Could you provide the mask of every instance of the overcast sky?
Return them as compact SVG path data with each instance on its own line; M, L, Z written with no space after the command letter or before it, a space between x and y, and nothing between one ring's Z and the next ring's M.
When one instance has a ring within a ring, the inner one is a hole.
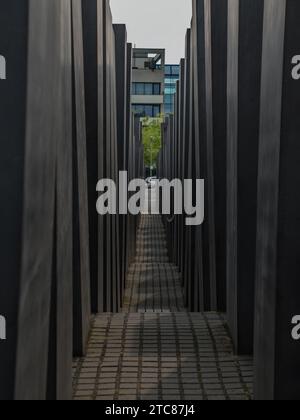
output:
M185 37L186 30L190 25L192 13L191 8L191 0L110 0L114 23L124 23L127 25L128 37L128 41L134 44L139 48L165 48L167 52L167 57L166 59L168 64L177 64L184 55Z

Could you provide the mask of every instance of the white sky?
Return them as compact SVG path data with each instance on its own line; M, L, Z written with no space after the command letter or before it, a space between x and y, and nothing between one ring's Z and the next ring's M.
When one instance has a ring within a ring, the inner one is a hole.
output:
M167 56L165 61L169 64L179 64L180 59L184 57L186 29L190 26L192 11L191 0L110 0L114 23L125 23L127 27L128 37L128 42L132 43L138 48L165 48Z

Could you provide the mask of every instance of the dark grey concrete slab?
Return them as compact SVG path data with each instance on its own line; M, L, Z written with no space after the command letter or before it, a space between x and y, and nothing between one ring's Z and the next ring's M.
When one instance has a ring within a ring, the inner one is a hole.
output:
M183 133L184 143L183 150L182 159L183 171L182 169L183 178L188 179L188 169L189 149L190 127L190 117L191 95L191 31L192 30L188 29L186 34L185 47L185 55L184 86L184 104L183 127ZM183 224L184 244L185 244L184 251L182 255L182 265L183 283L186 302L187 300L189 279L190 277L189 273L190 265L189 259L190 251L190 237L189 233L190 228L185 226L184 222L183 220Z
M74 272L73 276L74 316L74 355L79 356L84 354L89 333L91 308L90 299L90 270L89 239L88 196L87 167L86 136L85 103L84 78L83 37L81 0L72 0L72 28L73 56L73 233L74 237L73 258L73 264Z
M127 222L127 226L126 243L127 253L126 257L127 261L127 271L131 263L133 263L135 257L136 243L136 228L137 224L136 217L128 214ZM136 119L135 115L131 111L128 119L130 123L130 128L128 132L128 150L127 165L128 177L129 181L135 178L134 167L135 169L134 161L134 157L135 143L134 139L136 123ZM130 45L129 50L130 54L128 57L128 69L131 65L132 59L132 48Z
M228 0L211 0L211 45L212 75L212 108L213 122L214 180L214 189L215 237L216 261L216 279L217 301L217 309L222 312L226 312L226 206L226 186L227 126L227 37L228 29L227 25L228 19Z
M104 105L103 112L104 112L103 119L103 139L104 143L103 158L103 177L112 178L111 157L111 83L110 78L112 69L109 67L110 59L110 54L108 42L109 36L109 24L108 20L109 12L109 4L107 0L103 0L102 3L102 13L103 31L102 35L103 49L103 100ZM104 296L105 306L105 310L108 312L112 311L112 298L111 294L112 268L111 244L112 226L111 218L108 214L104 219L106 244L103 242L104 264L104 268L103 277L105 297ZM103 236L100 240L103 241L103 240Z
M98 2L98 8L97 12L98 16L98 34L97 38L98 44L98 86L97 90L98 96L98 172L98 180L106 178L106 135L105 128L106 102L105 98L106 92L106 83L105 76L106 72L105 63L105 55L106 47L104 41L104 37L105 25L103 1ZM105 245L106 231L106 217L98 217L98 309L100 313L106 310L106 249Z
M131 43L127 43L127 48L126 57L127 61L126 74L126 86L127 90L126 95L127 100L126 107L126 144L125 151L124 166L128 171L129 163L129 157L128 159L129 149L130 137L132 133L131 127L132 119L131 102L132 80L132 66L133 48Z
M200 272L200 288L202 283L202 289L197 294L197 298L201 295L205 295L205 306L207 310L215 311L217 307L216 266L215 231L214 186L214 160L213 137L212 80L211 43L211 3L203 0L193 0L193 7L192 37L193 49L194 85L194 108L195 150L196 168L195 179L205 179L205 204L206 216L203 225L196 228L196 243L197 255L195 261L201 261L198 255L203 255Z
M299 215L300 209L299 190L300 174L299 170L300 156L299 140L300 124L298 112L300 104L300 87L299 80L294 79L292 72L295 67L292 63L293 57L300 52L300 30L299 26L300 12L300 3L292 0L277 2L265 0L262 75L261 112L260 137L258 207L257 252L255 327L255 399L300 400L300 352L299 341L292 340L292 318L299 314L300 302L299 276L300 272L300 226Z
M179 79L176 83L176 92L174 98L174 149L175 153L173 167L173 178L180 178L180 165L179 167L181 156L179 155L180 151L180 143L179 138L180 120L175 117L179 115L180 101L180 82ZM179 234L180 230L180 220L183 215L175 215L174 220L174 244L173 255L172 257L174 262L178 267L180 258L180 238Z
M6 318L7 341L0 341L0 400L13 398L14 388L15 367L17 332L17 322L22 252L22 229L24 202L24 190L23 186L26 142L24 138L26 119L25 113L26 109L26 86L28 45L27 41L28 25L28 2L10 1L12 2L2 2L0 8L0 53L5 57L7 65L7 80L0 80L0 119L2 146L0 157L0 189L2 199L0 209L1 238L0 267L0 314Z
M186 289L187 306L192 311L198 311L199 305L203 311L204 305L203 301L206 296L209 300L209 295L205 295L204 291L209 289L204 287L203 260L203 251L202 247L203 233L202 227L188 226L185 225L187 249L186 250L186 260L185 275L187 284ZM196 103L196 82L195 69L196 71L195 60L196 56L195 49L196 45L195 40L195 19L193 18L190 42L190 75L189 112L188 117L189 131L187 155L187 174L186 178L194 180L198 177L199 173L200 165L199 141L197 141L196 132L196 112L197 108ZM198 299L201 295L201 301Z
M106 152L107 170L107 174L110 179L116 180L117 157L117 138L116 115L116 93L115 42L115 38L112 23L112 17L109 5L109 1L104 1L104 15L106 23L105 28L105 39L106 47L105 54L106 76L106 137L107 147ZM117 308L118 290L117 291L118 281L118 255L116 243L117 225L117 218L114 214L107 217L107 256L106 289L107 311L116 312Z
M128 103L127 93L128 95L127 81L129 80L127 77L127 33L126 26L120 24L118 25L113 25L115 37L116 74L116 89L117 99L116 103L117 107L117 131L118 169L122 171L126 170L126 150L127 144L126 140L127 126L126 128L128 111L127 107ZM127 268L126 259L126 215L119 215L119 259L120 263L119 284L119 303L120 307L123 300L124 289L126 278L126 272Z
M64 23L61 33L62 48L64 48L63 61L63 69L60 82L61 100L56 111L58 115L62 116L57 131L57 145L56 178L56 201L52 279L49 344L47 385L47 399L58 400L70 400L72 396L72 375L73 337L73 232L72 220L73 218L72 193L72 73L71 24L71 3L67 0L62 0L61 14Z
M124 166L130 175L130 153L132 141L133 131L132 127L133 121L133 117L131 107L131 97L132 75L132 57L133 51L132 44L127 44L127 55L126 83L127 91L126 96L127 100L126 109L126 143L124 161ZM125 240L126 256L125 269L126 273L128 272L130 263L133 261L135 254L135 233L134 220L129 214L126 220L126 229Z
M98 158L98 169L99 179L108 178L118 181L119 170L131 168L134 179L136 166L131 163L136 161L136 156L130 153L130 148L133 143L130 114L131 60L131 48L127 46L126 37L126 30L123 24L113 27L112 18L109 2L105 0L98 4L98 44L99 52L98 75L98 106L99 118L98 133L99 137ZM125 273L128 267L129 248L125 248L129 241L130 232L134 232L133 226L131 226L124 216L116 215L109 215L98 218L99 228L98 273L99 288L98 292L99 300L99 309L110 312L117 312L121 306L125 282Z
M254 289L255 277L256 239L257 185L258 145L259 127L261 60L263 16L264 2L260 0L228 0L228 120L227 133L228 139L227 174L227 312L229 325L237 353L243 354L251 354L253 350Z
M60 141L65 142L64 122L59 111L67 104L66 97L68 90L63 84L70 68L64 66L70 56L70 47L68 35L70 12L68 1L52 2L31 0L20 3L14 1L1 4L0 23L1 54L5 54L9 67L8 79L1 86L1 127L6 146L1 153L1 192L4 198L1 208L1 271L1 279L8 279L0 284L0 312L7 316L8 340L0 345L1 364L0 399L42 399L46 398L49 354L49 341L51 305L51 294L53 282L53 249L55 249L55 203L57 151L56 146ZM70 376L64 378L58 377L58 388L71 383ZM69 347L57 332L57 341L66 351ZM66 295L61 294L60 303L66 298L63 305L70 303L70 297L67 290ZM64 357L70 361L72 355L66 353ZM66 312L64 319L67 325L68 316ZM67 286L69 277L61 287Z
M127 97L128 92L127 85L127 33L126 26L122 24L115 24L113 26L115 37L116 75L117 111L117 124L118 146L118 163L120 171L125 169L125 158L126 136L127 127L126 129L127 105L128 104Z
M178 156L178 172L179 178L182 182L184 180L183 169L184 169L182 156L184 155L184 147L185 141L183 135L183 130L184 124L183 126L184 116L184 91L185 77L184 79L185 73L185 59L181 59L180 66L180 80L178 93L179 99L179 106L178 110L177 117L179 123L178 138L179 145ZM179 228L179 245L178 266L181 273L183 272L183 265L182 256L184 252L184 228L183 217L179 217L179 222L178 220Z
M90 256L91 294L91 302L92 312L96 313L102 309L100 304L99 289L98 264L98 223L99 219L96 210L97 195L96 188L98 180L98 133L98 120L99 113L98 106L98 80L99 60L101 53L102 46L98 44L98 27L100 27L99 16L98 12L100 7L98 0L82 1L83 33L84 57L85 83L86 126L87 146L87 162L88 184L89 208L89 234Z

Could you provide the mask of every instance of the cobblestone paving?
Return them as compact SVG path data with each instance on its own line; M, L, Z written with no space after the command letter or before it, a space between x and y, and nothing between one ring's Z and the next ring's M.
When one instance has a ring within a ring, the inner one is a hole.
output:
M136 262L131 266L128 275L123 312L143 312L147 311L160 312L177 312L186 311L181 286L181 277L176 266L169 263L165 233L160 216L151 216L144 215L141 220L137 238L137 251Z
M136 261L131 268L129 273L123 313L97 315L94 319L86 357L74 362L74 399L82 400L251 400L253 375L252 359L234 356L231 342L222 315L215 313L188 313L184 307L180 276L177 269L168 262L164 231L160 217L143 215L138 235L138 249Z

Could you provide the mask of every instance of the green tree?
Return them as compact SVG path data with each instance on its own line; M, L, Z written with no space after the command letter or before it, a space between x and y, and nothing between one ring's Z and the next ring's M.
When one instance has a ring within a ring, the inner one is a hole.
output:
M157 160L161 147L161 125L163 121L163 118L145 118L142 120L143 126L143 134L144 156L145 166L150 168L151 166L156 168L157 164Z

